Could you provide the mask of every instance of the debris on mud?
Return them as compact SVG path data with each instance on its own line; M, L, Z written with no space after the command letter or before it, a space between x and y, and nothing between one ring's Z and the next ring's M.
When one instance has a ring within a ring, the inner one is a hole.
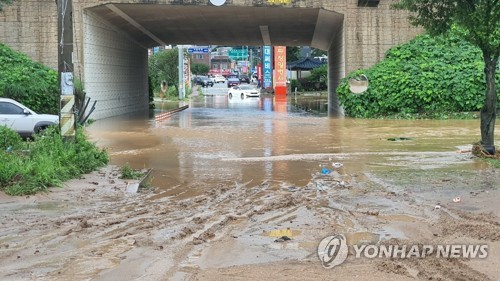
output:
M284 271L301 280L327 279L333 272L323 268L316 254L319 241L332 234L346 234L349 245L394 243L399 245L410 244L425 244L486 243L495 250L500 247L500 221L497 213L488 213L482 209L466 209L478 206L495 210L498 189L482 187L472 194L469 187L489 180L494 184L500 180L500 173L486 173L473 179L467 178L466 192L455 189L455 183L461 181L460 173L446 175L452 191L440 192L433 185L430 193L408 188L410 182L400 185L366 174L349 174L344 171L335 170L326 175L316 172L305 185L244 182L217 185L198 194L180 198L159 196L155 191L127 194L125 181L119 178L116 168L109 167L102 171L68 183L64 190L55 190L49 194L20 198L0 197L2 214L0 236L0 280L67 280L71 278L107 280L124 276L121 280L146 280L171 279L175 276L181 276L181 280L231 280L237 275L242 280L254 280L267 278L273 274ZM495 280L496 266L496 252L490 251L492 257L475 263L464 259L450 261L436 258L412 259L356 259L352 255L334 271L338 278L347 280L355 274L359 275L359 280ZM460 204L449 203L451 193L469 197ZM418 183L433 181L420 177Z

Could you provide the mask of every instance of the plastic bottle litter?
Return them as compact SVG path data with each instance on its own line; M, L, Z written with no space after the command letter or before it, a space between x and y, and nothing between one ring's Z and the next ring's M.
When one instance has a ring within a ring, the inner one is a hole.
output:
M344 165L343 164L338 162L334 162L333 164L332 162L332 166L335 168L340 168Z
M324 167L323 166L321 172L324 176L325 174L329 174L333 171Z

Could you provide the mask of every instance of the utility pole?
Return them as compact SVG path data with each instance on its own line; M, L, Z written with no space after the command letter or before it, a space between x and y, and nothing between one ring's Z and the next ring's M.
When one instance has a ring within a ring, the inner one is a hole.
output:
M70 137L75 136L76 126L76 122L74 112L74 105L75 101L74 90L74 84L73 79L74 75L73 70L74 70L72 58L73 54L73 33L72 0L57 0L58 16L58 78L60 93L60 110L59 114L61 135L64 137Z
M179 98L180 100L184 99L184 95L185 91L184 86L184 58L183 47L182 45L178 45L178 70L179 90Z

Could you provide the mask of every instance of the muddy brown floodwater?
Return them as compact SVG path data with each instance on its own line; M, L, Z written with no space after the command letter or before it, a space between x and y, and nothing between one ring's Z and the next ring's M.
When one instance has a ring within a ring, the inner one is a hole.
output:
M286 99L269 96L233 100L216 94L196 98L188 109L156 122L154 117L162 113L161 103L155 112L100 120L85 129L98 146L107 148L111 158L111 165L81 178L67 182L63 188L52 188L50 193L24 197L0 196L0 280L358 280L499 280L500 256L500 208L498 204L500 185L500 173L470 155L470 144L480 139L479 120L373 120L331 119L294 108ZM443 258L431 253L424 258L356 257L354 247L368 244L379 245L487 245L487 258ZM345 262L329 269L323 267L317 252L321 239L334 234L346 236L349 253ZM152 169L150 189L141 189L139 193L127 193L128 181L119 179L120 167L126 164L136 169ZM332 171L323 175L322 168ZM163 110L173 106L164 103Z

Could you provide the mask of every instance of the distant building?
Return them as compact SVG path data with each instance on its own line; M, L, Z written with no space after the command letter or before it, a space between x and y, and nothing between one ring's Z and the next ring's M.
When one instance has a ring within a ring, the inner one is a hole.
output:
M206 65L210 67L210 53L194 53L192 54L191 55L191 63L197 63Z
M232 73L231 69L232 67L231 63L231 59L227 56L214 56L211 61L210 69L209 74L220 74L224 76L228 76Z

